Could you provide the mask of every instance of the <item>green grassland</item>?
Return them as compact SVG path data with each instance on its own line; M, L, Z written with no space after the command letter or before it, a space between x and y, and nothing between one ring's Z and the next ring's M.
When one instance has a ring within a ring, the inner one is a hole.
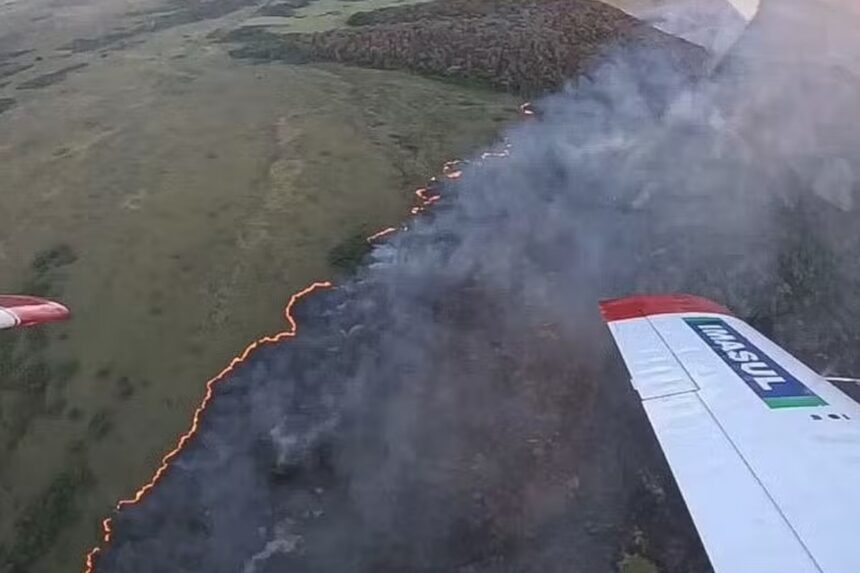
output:
M70 65L49 51L50 40L38 35L40 60L0 91L17 102L0 117L0 291L52 295L69 304L75 316L71 322L28 331L4 332L0 338L0 572L77 572L85 549L98 539L99 521L116 499L129 494L151 474L159 458L186 427L208 379L252 339L283 328L281 309L291 293L311 281L350 271L364 248L358 238L406 217L414 191L449 158L462 156L491 141L505 123L516 119L516 101L507 96L396 73L323 65L257 64L231 59L212 33L256 16L255 8L134 38L133 42L74 55L77 63L87 63L55 83L28 90L15 89L21 83ZM302 9L301 26L327 26L353 11L377 6L378 2L321 1ZM341 6L342 14L332 14L328 4ZM35 1L34 13L45 8Z

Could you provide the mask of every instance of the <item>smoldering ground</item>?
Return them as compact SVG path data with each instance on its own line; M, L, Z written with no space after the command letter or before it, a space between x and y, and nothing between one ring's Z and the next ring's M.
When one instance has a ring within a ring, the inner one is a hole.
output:
M372 252L360 272L337 288L301 303L299 338L260 350L219 386L196 437L144 501L115 515L113 543L98 559L97 571L316 572L369 571L613 571L625 549L649 555L665 571L708 571L706 559L596 310L598 298L640 291L689 291L719 299L819 369L858 372L858 245L856 172L860 169L856 61L778 62L781 43L796 43L804 26L775 12L708 77L693 82L660 54L625 50L563 92L539 102L540 116L509 131L511 157L472 162L458 181L445 184L441 204Z

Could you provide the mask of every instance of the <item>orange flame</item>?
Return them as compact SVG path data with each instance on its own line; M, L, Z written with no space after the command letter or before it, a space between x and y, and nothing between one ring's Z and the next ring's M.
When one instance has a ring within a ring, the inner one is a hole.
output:
M502 151L498 152L483 152L481 155L481 159L500 158L509 157L510 155L508 148L507 148Z
M462 170L458 166L464 163L468 163L467 161L456 160L447 162L443 166L443 174L446 178L451 179L458 179L463 175Z
M397 231L397 227L388 227L381 230L371 235L366 239L368 243L372 243L381 238Z
M215 384L220 382L237 367L248 359L257 348L297 336L298 326L292 314L293 307L303 297L319 290L333 287L333 283L329 281L313 282L291 296L284 310L284 316L288 324L288 328L273 335L263 337L251 343L223 369L206 383L204 397L194 413L189 429L180 436L174 448L164 455L159 466L151 478L129 498L119 500L115 507L116 512L126 506L137 504L151 491L164 475L173 459L178 455L192 437L197 433L202 415L213 397ZM86 554L83 573L90 573L94 571L96 557L111 540L113 535L112 524L112 517L106 517L102 522L102 543L90 549ZM413 207L410 212L414 215L421 213L429 206L441 199L441 195L426 188L418 188L415 193L419 199L419 204ZM462 161L451 161L444 164L442 173L452 180L460 177L461 171L452 169ZM396 231L396 227L388 227L369 236L366 240L370 243ZM437 177L432 177L429 182L438 183Z
M284 310L284 315L288 325L287 329L272 335L263 337L249 344L240 355L233 358L228 365L206 383L204 397L194 413L189 429L179 437L176 445L163 457L159 466L148 482L138 489L132 497L119 500L115 506L117 511L125 506L137 504L160 480L168 468L171 461L176 457L191 438L197 433L202 415L212 398L215 384L221 381L238 366L245 361L260 346L271 344L297 336L298 326L292 314L293 307L303 297L317 290L330 288L334 285L329 280L313 283L292 295ZM102 551L101 546L95 546L86 554L84 573L92 573L96 555ZM110 543L112 536L112 517L107 517L102 522L103 544Z
M437 193L434 194L429 188L424 187L416 190L415 193L419 199L419 204L413 207L410 211L413 216L421 213L428 207L441 199L441 195ZM435 182L435 178L431 181Z

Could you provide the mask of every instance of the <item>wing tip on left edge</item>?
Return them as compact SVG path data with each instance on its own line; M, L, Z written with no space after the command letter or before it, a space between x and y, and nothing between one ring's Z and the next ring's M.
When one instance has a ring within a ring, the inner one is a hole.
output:
M733 316L732 312L722 305L706 298L694 295L681 293L669 294L636 295L618 298L601 300L599 305L602 316L607 323L625 319L638 318L661 314L701 312Z
M14 322L3 327L16 326L23 327L52 322L67 320L71 315L69 308L58 302L39 297L20 295L0 295L0 309L7 316L12 317Z

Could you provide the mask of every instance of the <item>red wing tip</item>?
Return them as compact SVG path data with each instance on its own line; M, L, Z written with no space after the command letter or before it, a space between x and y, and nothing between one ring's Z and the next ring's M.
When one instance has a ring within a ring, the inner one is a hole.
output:
M601 313L605 321L610 322L627 319L662 314L687 313L700 312L727 315L733 315L727 308L709 299L689 294L663 294L661 295L640 295L604 300L599 303Z
M29 326L49 322L54 322L68 319L71 315L70 310L65 306L57 302L37 297L17 295L0 295L0 309L7 316L11 316L15 321L12 326Z

